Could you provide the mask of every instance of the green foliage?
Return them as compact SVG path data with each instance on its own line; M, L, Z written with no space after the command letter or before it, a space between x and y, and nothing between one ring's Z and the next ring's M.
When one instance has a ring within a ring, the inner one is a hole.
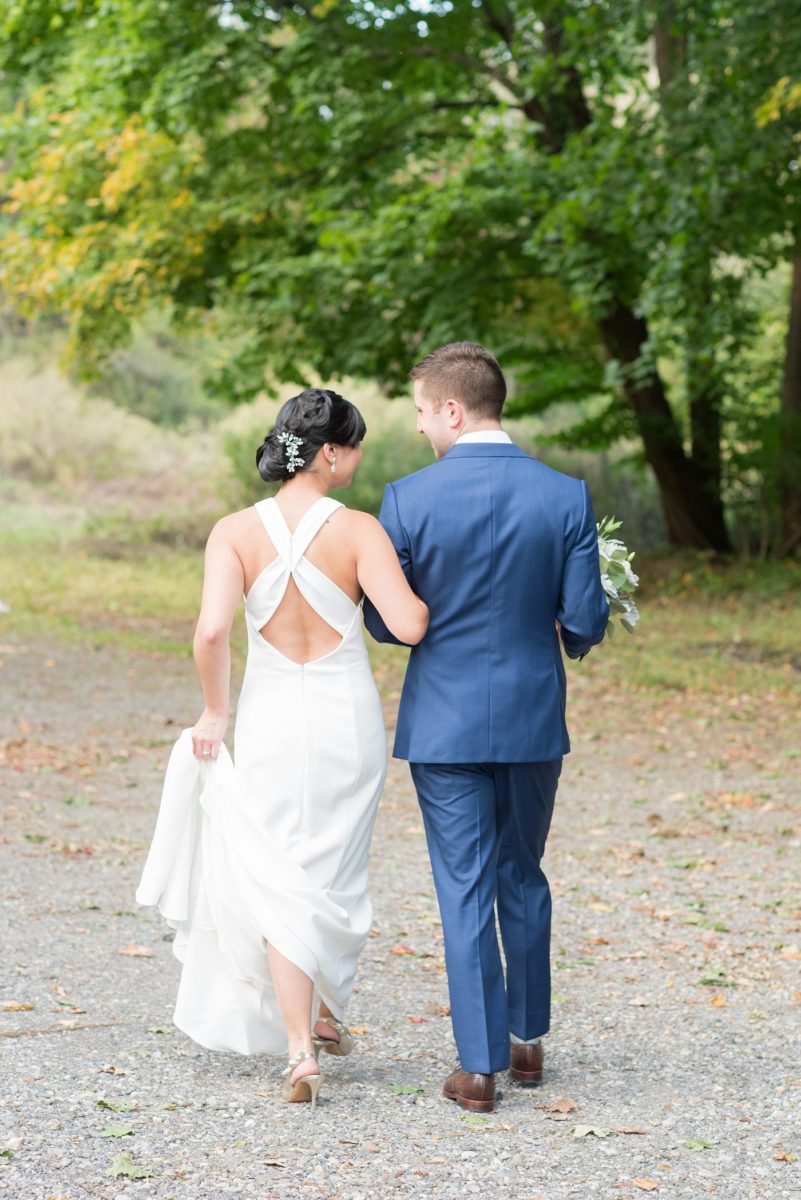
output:
M773 459L752 454L754 424L743 386L762 335L756 281L784 259L801 223L792 79L801 45L794 0L764 4L711 0L689 8L618 0L608 3L461 0L422 7L406 0L385 10L355 2L266 6L256 0L232 0L222 8L189 0L94 0L78 6L37 0L9 5L0 19L0 60L8 111L0 129L0 149L9 165L0 284L25 314L56 313L67 321L71 361L82 372L95 374L142 314L159 304L191 327L201 315L222 350L216 368L217 392L229 399L250 398L264 387L265 375L304 383L310 373L368 377L397 392L413 359L439 342L470 337L489 343L516 375L513 412L542 412L555 401L581 402L576 428L558 433L563 443L593 448L646 435L635 387L661 377L670 383L668 433L717 488L715 461L722 413L727 491L745 547L753 542L753 519L736 514L750 504ZM645 325L633 361L617 348L607 324L624 307ZM178 386L154 400L172 422L187 410ZM124 386L133 407L149 414L130 358ZM772 362L762 407L768 423L778 404L778 378ZM711 431L693 417L701 400L713 418ZM661 80L649 67L656 30Z
M98 364L96 377L92 381L91 394L105 397L119 407L144 417L156 424L174 428L194 423L205 424L224 413L224 405L206 391L204 375L217 349L200 335L189 331L179 333L170 326L164 315L151 312L133 326L130 343L116 348Z

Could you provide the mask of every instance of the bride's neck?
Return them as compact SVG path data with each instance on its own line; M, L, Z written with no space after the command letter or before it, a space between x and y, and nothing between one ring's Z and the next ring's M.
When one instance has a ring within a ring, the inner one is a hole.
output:
M304 474L283 483L278 493L293 502L298 502L304 499L313 500L327 495L332 488L328 481L318 474Z

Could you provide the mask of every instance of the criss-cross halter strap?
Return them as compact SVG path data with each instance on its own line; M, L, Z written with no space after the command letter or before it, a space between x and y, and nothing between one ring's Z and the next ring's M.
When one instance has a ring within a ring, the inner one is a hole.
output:
M341 634L345 633L352 623L356 606L350 597L324 573L305 557L307 549L321 528L342 504L328 497L322 497L307 510L294 532L290 532L277 501L271 498L256 503L255 508L278 555L254 582L247 598L247 608L256 628L262 628L275 612L283 597L291 576L303 597L322 619Z
M295 570L318 532L338 508L343 507L341 503L328 497L321 497L318 501L314 502L304 514L294 532L290 532L277 500L270 498L256 503L255 508L278 555L291 571Z

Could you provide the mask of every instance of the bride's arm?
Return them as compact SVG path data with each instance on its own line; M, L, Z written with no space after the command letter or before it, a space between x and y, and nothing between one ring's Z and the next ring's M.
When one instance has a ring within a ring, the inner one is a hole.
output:
M244 590L244 574L242 564L228 536L226 517L212 529L206 547L204 580L201 608L193 644L194 657L200 678L205 702L205 709L192 731L193 751L199 759L216 758L228 725L230 694L230 652L229 637L234 615Z
M402 644L415 645L426 635L429 618L429 608L412 590L399 562L397 552L380 522L368 514L359 514L357 553L357 575L360 586L392 637Z

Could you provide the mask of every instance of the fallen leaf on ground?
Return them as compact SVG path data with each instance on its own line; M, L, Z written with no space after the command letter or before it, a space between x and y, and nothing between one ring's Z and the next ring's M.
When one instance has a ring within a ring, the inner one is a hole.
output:
M650 1001L643 997L635 997L628 1002L630 1006L641 1007L645 1007L650 1006Z
M614 1130L615 1133L627 1135L647 1135L648 1131L646 1129L635 1127L619 1127Z
M111 1101L101 1098L96 1101L97 1107L107 1110L119 1113L132 1111L133 1104L130 1100L124 1099L116 1101Z
M118 952L119 956L142 957L153 957L153 951L147 947L139 945L132 942Z
M796 1161L796 1156L791 1151L787 1151L780 1148L775 1151L773 1156L774 1160L791 1163Z
M262 1164L268 1166L278 1168L284 1168L286 1164L283 1161L276 1158L269 1158L261 1160Z
M578 1105L575 1101L568 1099L560 1099L536 1106L541 1110L547 1112L553 1112L565 1114L578 1110Z
M466 1113L461 1115L460 1119L466 1124L475 1128L483 1128L491 1124L489 1118L476 1114L468 1114Z
M70 1001L65 998L57 998L56 1003L61 1006L69 1008L73 1012L81 1014L86 1012L86 1010L80 1007L78 1003Z
M173 1034L173 1028L169 1027L153 1026L148 1028L148 1032L156 1034Z
M710 986L729 987L734 986L733 981L727 979L726 972L723 968L713 967L709 967L705 972L697 981L698 985Z
M392 1091L397 1095L414 1095L422 1093L422 1088L416 1085L394 1084L390 1084Z
M102 1066L99 1070L102 1073L108 1073L112 1075L125 1075L126 1073L125 1069L120 1068L113 1064L109 1063Z
M34 1010L35 1005L27 1002L14 1002L12 1001L3 1003L2 1010L5 1012L15 1012L30 1011Z
M658 1182L648 1179L638 1178L633 1180L633 1185L642 1190L652 1191L658 1189Z
M104 1127L101 1131L101 1136L105 1138L116 1138L134 1135L134 1126L127 1124L112 1124Z
M801 949L796 945L790 945L782 948L779 955L783 959L801 959Z
M364 1034L368 1031L369 1027L365 1025L360 1025L362 1026L349 1027L349 1032L354 1035L359 1035Z
M581 1138L589 1136L594 1136L598 1138L604 1138L610 1136L613 1132L610 1128L582 1125L578 1125L574 1127L573 1134L574 1138Z
M723 995L718 994L710 998L709 1004L716 1007L720 1007L727 1006L728 1002Z
M702 1139L689 1139L684 1141L684 1145L689 1149L695 1151L703 1151L712 1148L710 1143Z
M426 1018L420 1016L414 1015L407 1015L406 1018L409 1022L417 1024L426 1023Z
M106 1171L106 1175L115 1178L119 1176L124 1176L131 1179L154 1178L156 1172L140 1166L135 1163L130 1153L115 1155L110 1168Z

